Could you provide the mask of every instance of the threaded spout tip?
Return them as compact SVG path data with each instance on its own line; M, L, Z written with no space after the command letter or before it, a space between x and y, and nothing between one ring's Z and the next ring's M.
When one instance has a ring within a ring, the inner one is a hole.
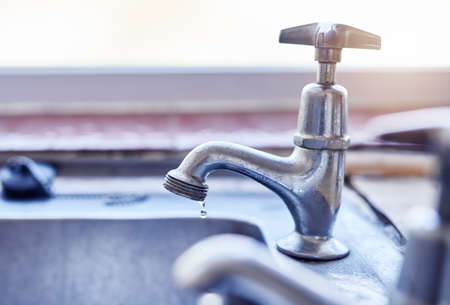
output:
M190 184L182 181L171 176L168 173L165 177L163 186L169 191L175 194L197 201L204 201L207 195L208 190L208 186L201 187Z

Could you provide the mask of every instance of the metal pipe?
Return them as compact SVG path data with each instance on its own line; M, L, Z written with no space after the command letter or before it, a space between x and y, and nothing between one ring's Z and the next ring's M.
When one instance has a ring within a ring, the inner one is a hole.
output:
M317 74L317 83L325 85L331 85L335 83L335 78L336 64L334 63L324 63L320 62L318 67Z

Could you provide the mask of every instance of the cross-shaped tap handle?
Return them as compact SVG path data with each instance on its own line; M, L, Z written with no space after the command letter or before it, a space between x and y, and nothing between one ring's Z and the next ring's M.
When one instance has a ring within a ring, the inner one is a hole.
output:
M316 60L325 63L335 63L340 61L341 57L341 48L348 48L375 49L381 49L381 40L380 36L343 24L327 23L314 23L285 29L280 32L279 42L282 43L312 45L316 47Z

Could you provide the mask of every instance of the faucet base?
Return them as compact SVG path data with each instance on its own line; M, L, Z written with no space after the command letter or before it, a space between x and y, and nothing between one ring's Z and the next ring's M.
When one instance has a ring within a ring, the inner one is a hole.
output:
M340 259L345 257L349 254L349 250L346 246L336 239L332 237L326 238L322 237L306 236L294 231L285 237L284 237L278 241L277 246L278 250L283 253L290 256L307 260L326 261Z

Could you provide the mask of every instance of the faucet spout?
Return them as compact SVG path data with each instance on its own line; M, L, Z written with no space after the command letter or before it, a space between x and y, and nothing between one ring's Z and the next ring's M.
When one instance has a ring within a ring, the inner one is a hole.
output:
M203 200L206 196L208 188L206 181L209 174L214 171L222 169L236 172L252 178L275 192L290 205L292 198L285 192L292 192L291 180L292 175L301 176L306 176L312 168L313 160L295 152L287 157L281 157L241 145L227 142L214 141L200 145L194 149L187 155L178 168L170 171L166 176L165 187L169 190L179 195L195 200ZM174 181L185 184L185 188L178 188L174 185ZM192 188L191 192L186 192L189 184Z
M308 149L296 146L290 156L282 157L264 152L241 145L225 142L208 142L197 147L188 154L179 167L169 172L166 176L164 185L166 189L174 193L194 200L201 201L205 199L208 189L206 182L208 175L215 170L230 170L247 176L267 187L281 198L291 213L295 227L294 232L289 235L278 244L279 249L284 253L300 257L321 260L341 257L348 254L348 249L332 237L332 230L339 207L343 177L343 152L337 151ZM330 246L333 253L329 253Z

